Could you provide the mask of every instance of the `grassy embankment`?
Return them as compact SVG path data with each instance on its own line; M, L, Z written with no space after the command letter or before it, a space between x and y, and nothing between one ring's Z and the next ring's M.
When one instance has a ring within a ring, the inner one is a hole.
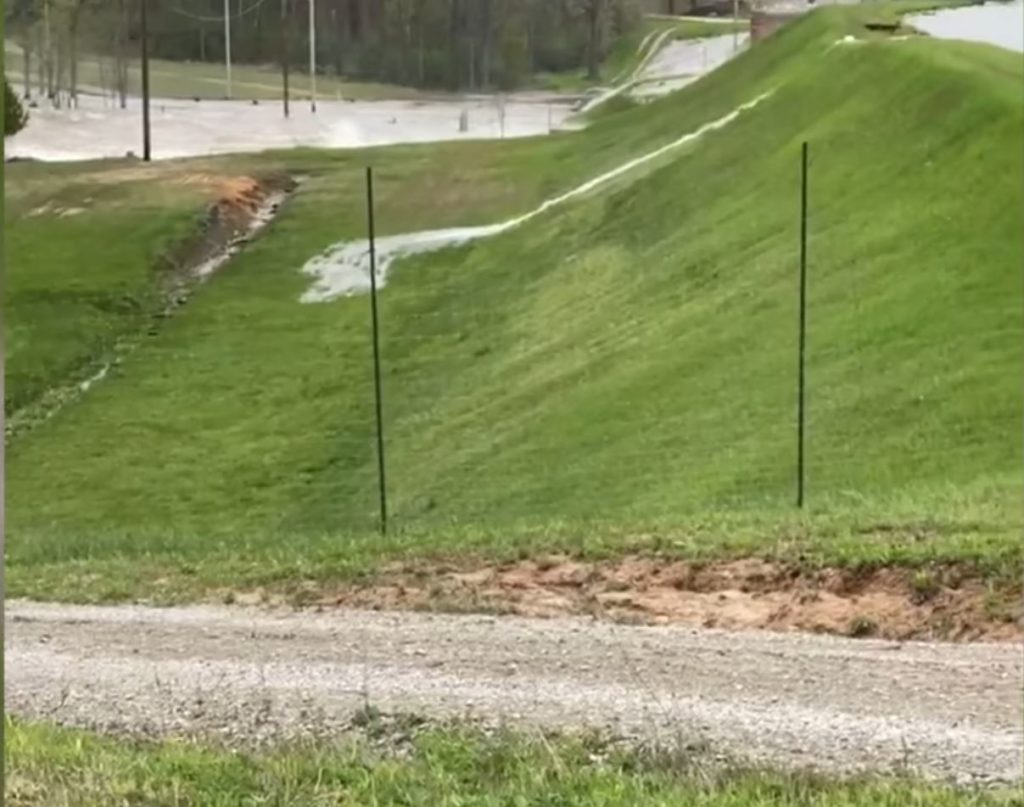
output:
M395 556L506 556L554 550L601 556L637 549L695 558L759 555L812 564L963 562L1002 580L1019 576L1022 300L1019 212L1022 186L1020 59L990 47L923 40L833 44L878 9L830 9L815 13L674 97L604 118L588 131L532 141L387 149L368 154L300 152L204 163L225 171L280 167L310 176L268 232L83 398L8 447L8 592L45 598L178 600L221 588L336 580L369 571ZM379 165L378 222L385 232L490 223L703 124L770 89L772 96L728 126L585 198L500 237L401 264L382 295L384 384L392 532L386 540L375 534L376 474L367 300L360 297L311 306L297 303L309 280L297 272L306 260L335 241L364 233L361 169L367 159ZM812 142L809 315L808 511L793 509L798 152L804 138ZM27 237L10 253L11 285L43 269ZM50 176L49 167L11 166L26 183ZM53 237L87 220L51 220ZM28 222L8 212L11 244Z
M432 805L596 805L691 805L695 807L1005 807L1021 802L1004 793L969 793L903 780L866 779L842 782L771 773L711 773L671 756L643 755L612 750L591 739L533 738L506 733L488 736L464 729L428 729L403 742L403 755L388 754L368 742L284 749L255 755L178 742L140 743L103 738L82 732L8 721L5 746L5 791L8 805L107 805L117 803L204 805L272 804L279 805Z
M6 344L6 407L8 414L25 413L31 404L65 386L79 384L102 367L102 362L123 339L139 331L162 306L159 278L175 268L178 248L195 232L201 217L199 208L210 193L202 184L188 182L184 171L176 182L146 182L141 173L128 170L134 181L122 181L125 173L98 163L84 166L9 167L5 187L6 248L11 261L7 277Z

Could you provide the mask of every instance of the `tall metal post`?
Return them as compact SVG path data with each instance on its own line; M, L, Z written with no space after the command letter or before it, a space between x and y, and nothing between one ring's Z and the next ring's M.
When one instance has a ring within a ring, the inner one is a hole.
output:
M739 0L733 0L733 40L734 52L738 50L738 20Z
M148 31L147 14L148 0L140 0L141 75L142 95L143 143L143 161L151 161L150 103L149 72L148 41Z
M282 15L280 41L282 74L283 94L283 113L285 118L289 118L289 74L288 63L289 57L287 32L288 24L288 11L287 0L281 0Z
M309 53L311 97L311 110L314 114L317 110L316 91L316 0L309 0Z
M377 443L380 520L380 530L382 535L387 533L387 509L385 455L382 408L382 389L380 363L379 332L379 319L377 294L373 176L371 167L366 168L368 224L368 239L370 259L370 291L372 327L374 377Z
M52 54L52 47L50 17L50 0L43 0L43 57L42 64L44 68L45 82L44 94L53 106L54 102L55 84Z
M231 43L231 29L230 0L224 0L223 6L224 10L225 48L226 80L226 97L230 100L232 97L232 66Z
M806 373L806 338L807 324L806 320L807 296L807 225L808 203L808 144L806 140L802 145L801 178L800 270L799 291L799 358L798 381L798 419L797 504L798 508L803 508L805 500L805 469Z

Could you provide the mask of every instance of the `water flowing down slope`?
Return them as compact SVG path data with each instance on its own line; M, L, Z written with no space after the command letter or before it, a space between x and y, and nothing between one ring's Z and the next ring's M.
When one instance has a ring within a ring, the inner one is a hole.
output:
M280 158L308 178L261 239L216 273L181 313L78 402L9 447L9 586L35 596L57 587L83 597L176 596L359 574L398 554L617 553L627 547L697 558L754 554L801 564L962 564L974 574L1015 578L1020 567L1021 393L1018 379L1024 328L1019 217L1024 170L1020 59L996 48L917 37L895 43L864 28L865 10L855 7L811 13L674 96L602 116L587 130L527 141L395 149L368 155L299 153ZM386 267L380 334L388 502L394 535L376 534L379 494L369 305L358 295L307 305L364 283L365 162L376 165L379 234L407 249L409 232L431 249L449 242L437 230L483 227L490 237L465 240L459 249L422 250ZM801 142L811 145L808 312L807 511L794 512L796 358ZM337 283L301 272L312 255L320 272L339 267ZM866 40L855 47L833 47L848 34Z
M768 95L764 94L724 116L680 137L672 142L631 160L541 204L532 211L501 223L476 227L460 227L390 236L377 240L375 244L377 282L382 286L386 283L389 269L394 262L402 257L433 252L507 232L562 204L590 193L613 180L731 123L742 113L751 109ZM303 272L315 278L314 286L302 295L302 302L324 302L356 292L370 291L370 252L368 240L364 240L342 243L333 247L324 254L310 260L303 268Z

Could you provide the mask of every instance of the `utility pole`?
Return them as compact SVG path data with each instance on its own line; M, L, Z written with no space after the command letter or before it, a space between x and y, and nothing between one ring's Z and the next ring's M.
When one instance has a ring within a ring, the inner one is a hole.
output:
M224 17L225 39L226 82L226 95L229 100L232 98L231 33L230 14L230 0L224 0Z
M311 99L311 110L314 114L317 110L316 97L316 0L309 0L309 51L310 73Z
M738 50L738 10L739 0L733 0L733 13L734 35L734 52Z
M49 0L43 0L43 61L46 85L45 92L48 99L52 100L53 83L52 78L51 43L50 30Z
M143 141L143 161L151 161L150 105L149 72L147 11L148 0L140 0L141 75L142 93Z
M289 87L288 64L288 46L287 27L288 13L287 0L281 0L282 17L280 42L283 90L283 113L285 118L289 118Z

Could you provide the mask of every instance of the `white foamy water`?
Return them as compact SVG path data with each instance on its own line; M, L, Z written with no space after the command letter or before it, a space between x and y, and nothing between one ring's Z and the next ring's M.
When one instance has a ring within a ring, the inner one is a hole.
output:
M508 231L557 206L584 195L637 168L708 133L724 127L768 97L767 92L724 116L657 149L621 165L565 193L546 201L528 213L501 223L476 227L451 228L388 236L376 239L376 280L379 288L386 284L389 272L397 260L410 255L427 253L458 246ZM368 239L338 243L306 263L301 272L314 278L314 283L300 298L303 303L325 302L341 297L369 291L371 284L371 259Z
M638 82L645 83L684 77L697 78L716 69L742 51L749 39L749 33L739 32L735 35L729 34L697 39L671 41L657 52L636 78Z
M289 119L284 119L280 102L264 101L257 105L242 101L192 101L157 99L151 101L152 158L164 159L301 147L348 148L455 140L514 138L543 135L560 128L572 112L568 104L550 96L518 94L506 97L503 113L496 98L476 97L441 101L395 101L357 102L320 101L315 115L302 103L294 103ZM124 110L95 95L80 95L79 108L55 110L44 105L31 110L26 129L5 140L5 156L50 161L63 161L124 157L129 151L140 156L142 143L141 102L132 97ZM464 113L467 126L464 132L460 124Z
M158 99L151 100L152 156L154 160L304 147L323 148L357 148L410 143L527 137L580 127L573 117L572 97L554 94L519 92L501 96L475 95L439 100L395 101L319 101L315 115L302 101L296 101L287 120L278 101L237 101ZM129 98L125 109L85 87L77 109L54 109L46 105L31 109L27 127L4 142L7 158L65 161L122 157L142 152L141 99ZM671 40L671 32L649 35L641 46L642 62L632 74L620 76L616 86L599 92L581 108L590 109L622 93L631 92L638 97L659 96L678 89L721 65L737 52L732 34L697 40ZM737 41L746 43L745 33Z
M90 377L86 379L79 384L79 388L80 392L87 392L92 386L105 378L111 367L109 363L102 366L100 370Z
M979 5L957 7L909 17L908 22L920 31L937 38L982 42L1018 52L1024 52L1024 0L1015 0L1015 2L991 2Z
M626 94L636 98L647 99L658 97L677 91L716 69L740 53L749 41L749 34L741 32L736 35L723 35L698 39L674 40L670 30L657 36L657 40L641 46L641 52L646 53L639 66L632 75L622 78L617 85L603 91L584 104L579 111L588 112L617 96Z

